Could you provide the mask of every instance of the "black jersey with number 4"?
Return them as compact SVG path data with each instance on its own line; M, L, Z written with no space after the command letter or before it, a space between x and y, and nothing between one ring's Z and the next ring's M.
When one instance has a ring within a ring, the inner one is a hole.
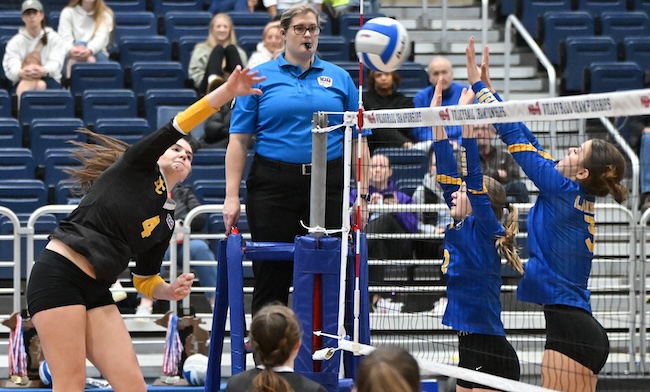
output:
M168 198L168 187L157 163L160 156L184 135L170 123L131 146L120 158L98 177L78 206L52 233L50 237L61 240L77 252L85 256L93 266L98 280L112 283L128 265L129 260L135 259L137 265L131 270L135 275L146 276L157 275L174 228L174 202Z

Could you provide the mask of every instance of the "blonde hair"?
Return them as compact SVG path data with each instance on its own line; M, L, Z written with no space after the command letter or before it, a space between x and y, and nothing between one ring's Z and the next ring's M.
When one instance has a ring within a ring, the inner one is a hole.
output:
M520 273L523 273L523 266L517 251L515 236L519 231L519 224L518 220L519 214L517 208L507 201L505 188L502 184L493 178L483 175L483 181L484 185L487 190L487 196L497 219L501 222L503 219L504 209L508 209L509 213L506 217L503 223L505 232L505 236L501 236L497 237L495 245L499 254L506 259L507 263Z
M95 0L93 12L93 17L95 24L92 36L94 36L100 26L104 23L108 16L110 16L113 22L112 21L114 27L114 14L111 8L102 0ZM72 8L82 3L83 0L71 0L67 6Z
M226 42L226 46L229 45L237 45L238 41L236 35L233 22L229 15L225 13L217 13L211 20L209 26L208 36L205 42L205 44L211 48L215 47L218 43L217 40L216 35L213 28L216 23L217 19L222 19L226 20L229 25L230 29L229 37Z

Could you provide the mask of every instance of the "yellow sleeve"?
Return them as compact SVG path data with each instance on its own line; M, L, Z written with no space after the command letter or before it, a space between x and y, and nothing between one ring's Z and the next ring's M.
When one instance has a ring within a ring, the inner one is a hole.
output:
M161 283L165 282L160 275L156 275L144 278L134 275L133 280L134 286L138 292L152 299L156 299L153 295L154 288Z
M207 101L207 97L203 97L175 117L174 121L177 126L183 133L187 134L199 124L207 119L211 115L219 110L211 107Z

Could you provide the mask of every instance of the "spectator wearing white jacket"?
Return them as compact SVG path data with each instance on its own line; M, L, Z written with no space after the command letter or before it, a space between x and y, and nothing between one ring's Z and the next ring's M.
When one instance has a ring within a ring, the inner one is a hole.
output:
M281 34L279 21L270 21L265 27L263 32L262 41L257 44L256 51L253 52L246 66L251 69L256 66L276 58L283 49L283 40Z
M114 26L114 17L112 11L103 0L72 0L61 12L58 28L58 32L64 42L66 53L66 70L65 77L70 78L72 65L78 62L108 62L108 47L112 30Z
M16 93L19 103L22 92L32 89L38 84L33 82L42 79L48 89L60 88L61 72L65 55L65 50L62 39L52 28L46 26L42 3L37 0L27 0L22 3L22 19L25 26L20 28L17 34L10 39L7 43L4 56L2 62L5 75L14 85L12 91ZM24 62L25 58L33 52L37 52L40 56L40 62Z

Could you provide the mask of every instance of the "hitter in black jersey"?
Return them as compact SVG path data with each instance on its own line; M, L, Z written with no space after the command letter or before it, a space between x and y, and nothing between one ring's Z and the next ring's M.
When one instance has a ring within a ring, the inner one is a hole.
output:
M133 258L137 263L132 270L134 286L141 293L151 298L166 300L180 300L190 294L193 274L182 274L170 285L159 276L162 259L174 229L174 203L168 196L168 191L188 176L191 168L192 150L183 136L223 105L237 96L263 93L251 85L265 79L256 73L238 67L224 84L176 116L173 121L130 147L122 155L118 144L99 138L100 144L86 146L86 153L79 155L84 166L73 173L81 186L88 189L79 206L52 232L48 244L35 264L30 276L26 294L30 313L52 376L53 391L84 391L86 377L86 357L91 361L116 391L147 391L146 385L127 329L109 291L111 285Z

